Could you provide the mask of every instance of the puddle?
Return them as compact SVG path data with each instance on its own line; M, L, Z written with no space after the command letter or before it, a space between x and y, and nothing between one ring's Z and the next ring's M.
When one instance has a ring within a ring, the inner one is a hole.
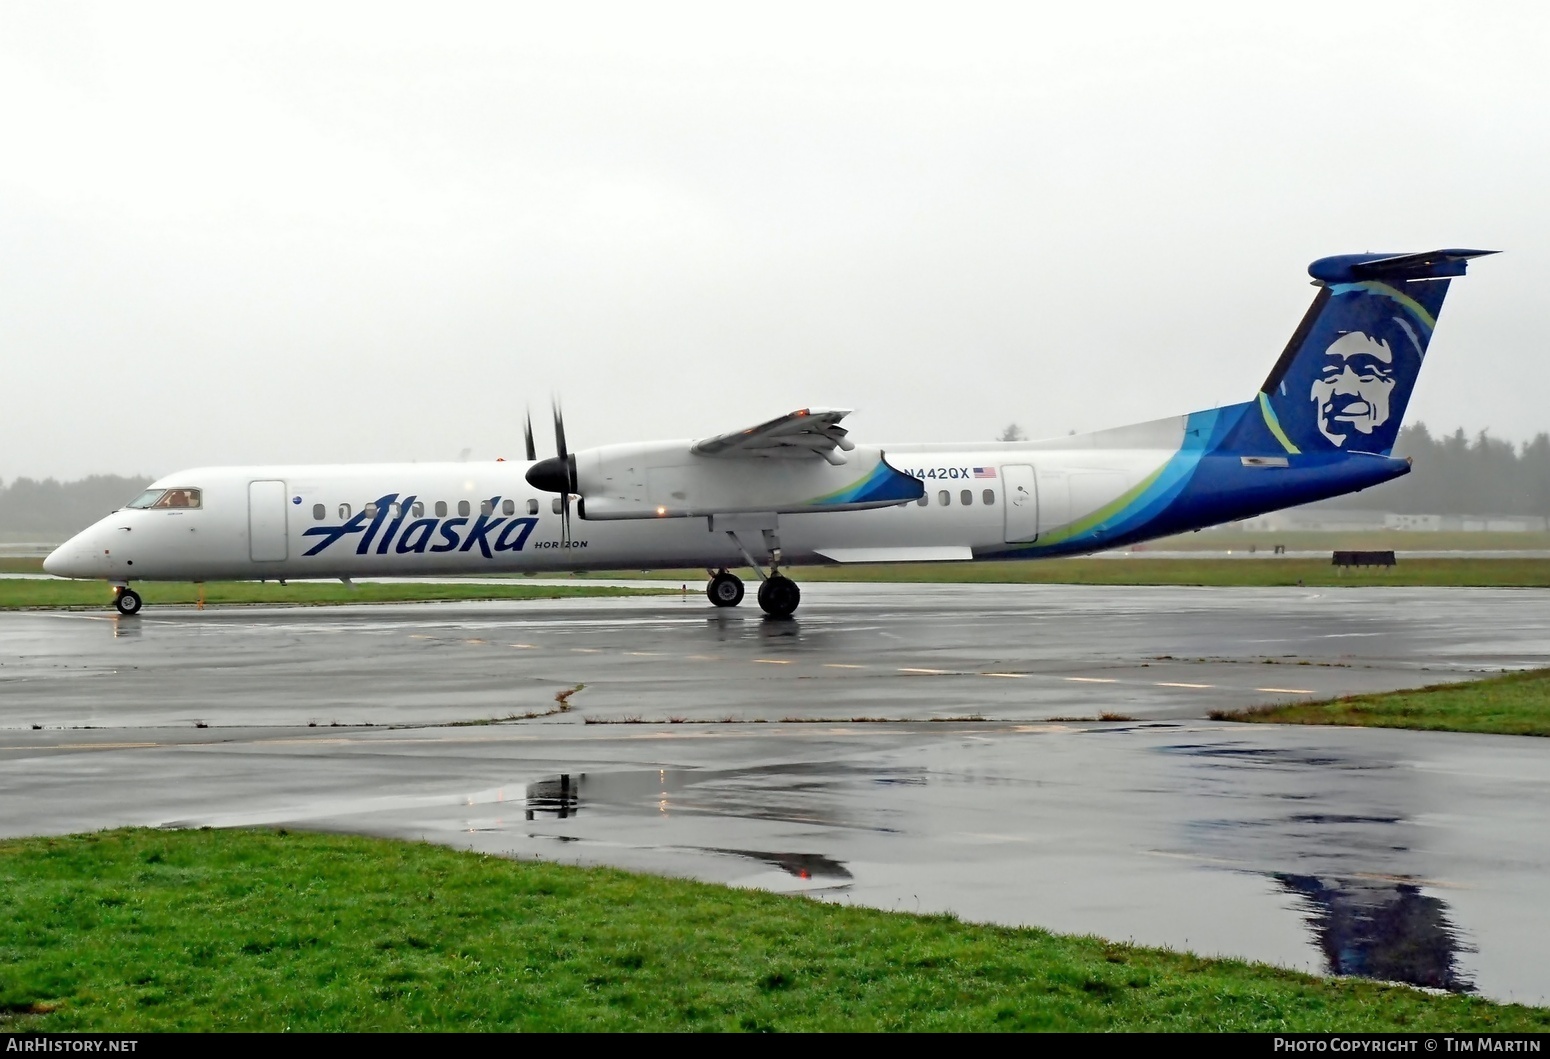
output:
M1399 982L1460 993L1474 992L1474 983L1460 974L1457 956L1468 950L1448 917L1446 903L1411 883L1274 873L1272 877L1285 892L1297 896L1318 948L1324 955L1327 973Z

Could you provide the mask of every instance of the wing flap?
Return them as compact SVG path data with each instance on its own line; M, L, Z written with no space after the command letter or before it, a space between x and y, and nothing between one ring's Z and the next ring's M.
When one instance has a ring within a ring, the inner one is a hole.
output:
M844 453L856 447L848 437L848 431L838 424L851 410L811 408L798 410L746 429L696 441L690 450L696 455L731 457L782 457L811 458L816 456L836 465L845 463Z

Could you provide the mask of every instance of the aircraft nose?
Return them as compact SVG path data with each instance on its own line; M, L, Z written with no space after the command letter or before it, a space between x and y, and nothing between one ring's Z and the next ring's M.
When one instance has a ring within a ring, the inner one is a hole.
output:
M95 573L90 569L89 557L79 534L57 548L46 557L43 562L44 571L54 576L70 578L91 578Z

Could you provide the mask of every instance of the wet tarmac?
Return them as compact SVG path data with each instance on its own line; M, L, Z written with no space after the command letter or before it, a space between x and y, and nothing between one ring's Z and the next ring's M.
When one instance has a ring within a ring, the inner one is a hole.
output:
M325 608L148 609L139 620L76 612L0 614L0 834L60 833L108 826L277 824L413 837L494 852L638 868L902 910L951 910L966 918L1036 926L1550 1003L1550 922L1538 913L1550 891L1550 741L1427 733L1231 725L1204 720L1207 709L1454 679L1496 669L1550 664L1550 613L1544 592L1490 590L1254 590L991 586L813 585L797 622L767 621L754 610L714 611L701 597ZM504 724L469 723L524 713L548 715Z

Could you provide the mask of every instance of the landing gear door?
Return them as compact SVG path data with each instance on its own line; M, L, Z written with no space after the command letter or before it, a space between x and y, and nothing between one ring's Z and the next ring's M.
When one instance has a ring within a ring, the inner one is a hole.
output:
M249 488L249 526L250 558L256 562L284 561L288 556L286 525L287 517L286 486L284 481L252 481Z
M1001 468L1004 493L1005 530L1004 538L1008 543L1031 542L1038 537L1038 497L1034 468L1029 465L1008 465Z

